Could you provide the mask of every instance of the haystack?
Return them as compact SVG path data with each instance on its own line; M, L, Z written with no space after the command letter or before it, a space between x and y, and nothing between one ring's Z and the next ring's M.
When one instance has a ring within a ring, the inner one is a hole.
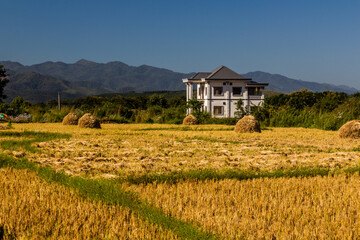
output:
M10 127L5 125L0 125L0 130L6 130L10 129Z
M72 113L69 113L69 114L65 116L62 122L63 125L77 125L78 123L79 118L78 118L76 114Z
M79 127L88 128L101 128L100 121L94 116L89 113L86 113L79 119L78 124Z
M360 138L360 121L358 120L353 120L351 121L350 121L345 124L339 129L338 133L341 138Z
M183 125L197 125L199 123L197 118L191 114L187 116L183 119Z
M259 121L254 118L253 116L249 115L250 116L246 116L239 120L236 125L234 131L237 132L242 133L246 133L261 132L260 125Z

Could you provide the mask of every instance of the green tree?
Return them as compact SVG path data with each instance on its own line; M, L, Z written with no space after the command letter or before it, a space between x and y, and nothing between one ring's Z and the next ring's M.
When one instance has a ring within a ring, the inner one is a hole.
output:
M159 106L163 108L166 108L167 106L167 100L163 95L159 95L155 94L151 96L150 97L147 103L149 107L154 106Z
M0 64L0 99L4 99L8 96L4 95L4 89L7 83L9 82L8 75L6 72L6 70L2 67L4 66Z
M201 109L203 106L203 102L198 101L195 97L194 99L189 100L186 105L188 109L189 108L192 109L192 113L196 115L196 114L200 113Z
M289 95L289 99L287 103L291 108L299 110L304 109L304 107L311 107L316 103L317 99L316 100L317 95L314 92L306 90L307 89L301 89L300 91L296 91L292 93Z
M31 106L30 102L24 100L22 97L18 96L19 97L14 98L10 104L10 108L8 109L8 113L11 115L18 115L24 113L26 113L28 108Z
M242 99L239 99L236 103L236 107L234 108L238 111L235 112L235 116L236 118L240 118L244 117L244 116L249 114L247 108L243 106L243 102Z
M192 99L187 102L186 107L192 109L192 113L199 121L199 123L207 123L210 119L211 117L209 113L205 111L202 111L203 106L203 102L199 101L195 98L196 99Z

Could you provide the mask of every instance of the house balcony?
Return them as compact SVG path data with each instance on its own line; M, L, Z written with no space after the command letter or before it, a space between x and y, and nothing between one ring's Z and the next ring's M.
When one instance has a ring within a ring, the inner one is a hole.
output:
M257 96L259 95L250 95L249 98L249 100L260 100L264 99L262 95Z

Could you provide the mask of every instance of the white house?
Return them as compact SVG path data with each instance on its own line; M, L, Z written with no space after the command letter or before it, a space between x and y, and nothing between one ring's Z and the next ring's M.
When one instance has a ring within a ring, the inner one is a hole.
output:
M239 99L242 99L243 107L250 110L252 106L259 106L264 100L264 87L269 85L266 83L258 83L251 80L253 79L246 78L224 66L222 66L211 72L200 72L189 78L181 79L186 85L186 101L193 99L193 84L197 84L196 99L203 102L203 111L207 111L214 117L234 117L236 111L236 104ZM190 113L192 109L188 109L188 113Z

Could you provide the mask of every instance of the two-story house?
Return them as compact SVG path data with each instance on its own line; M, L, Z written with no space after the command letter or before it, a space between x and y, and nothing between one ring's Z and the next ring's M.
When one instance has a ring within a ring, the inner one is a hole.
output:
M269 85L266 83L258 83L251 80L253 79L246 78L224 66L222 66L211 72L200 72L189 78L186 78L182 80L186 85L186 101L193 99L193 84L197 84L196 99L203 102L203 111L207 111L214 117L235 117L236 105L239 99L242 99L242 103L244 108L250 111L252 106L259 106L264 100L264 87ZM191 113L191 109L188 109L188 113Z

